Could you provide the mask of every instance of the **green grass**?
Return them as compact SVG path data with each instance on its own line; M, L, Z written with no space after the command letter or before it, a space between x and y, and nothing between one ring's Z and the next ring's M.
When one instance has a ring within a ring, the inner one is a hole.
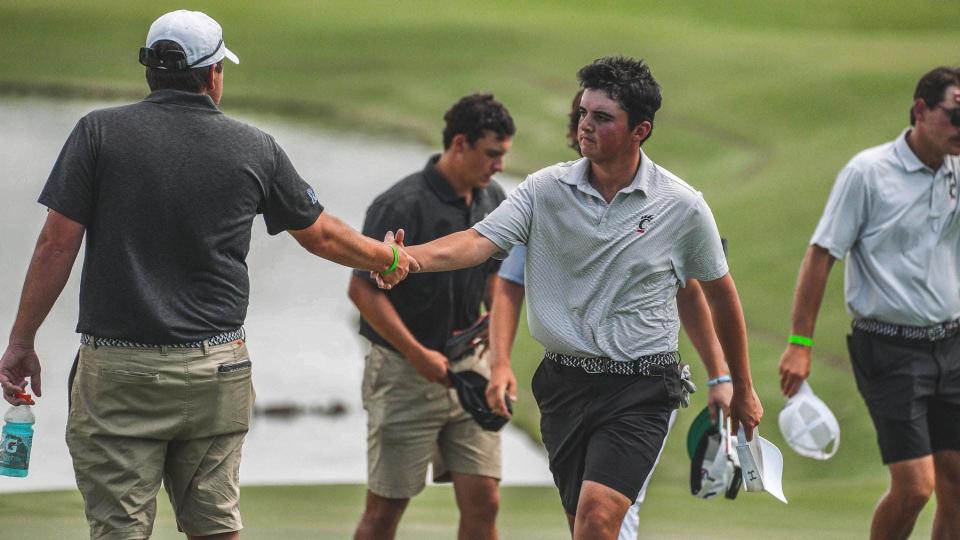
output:
M796 270L838 169L860 149L890 140L906 123L911 94L919 75L937 64L959 64L956 23L946 2L888 0L812 1L759 0L647 2L499 1L476 2L196 1L190 7L209 12L225 26L227 43L243 61L227 67L224 109L284 116L294 122L438 144L443 111L463 93L491 90L509 106L520 128L507 167L520 176L553 162L572 158L563 138L576 69L600 55L623 54L646 57L663 88L665 101L646 149L650 156L704 192L730 245L732 273L738 283L749 325L755 381L767 412L763 433L784 449L775 425L781 402L775 368L787 334ZM681 441L695 410L683 412L654 485L644 519L651 537L801 537L864 537L869 515L886 482L868 416L850 376L844 344L848 318L843 309L841 267L833 272L819 321L812 384L841 420L844 438L838 456L826 463L807 460L786 451L787 508L759 495L732 502L699 503L683 493L687 464ZM0 92L54 96L142 96L145 87L136 56L150 22L163 11L183 7L179 2L0 0ZM361 488L246 489L244 503L251 528L282 532L284 527L329 526L331 537L346 537L361 504ZM536 538L536 523L557 511L551 490L507 489L503 521L510 538ZM442 489L432 489L416 501L404 526L406 536L450 538L450 496ZM522 330L513 359L521 386L515 422L536 435L537 410L528 391L540 349ZM62 503L47 505L51 524L63 518L78 524L79 508L73 495L50 495ZM0 497L0 512L18 501L38 501L19 510L32 516L45 495ZM319 193L331 188L326 178L313 178ZM918 537L930 528L927 514ZM688 361L696 356L683 345Z
M867 537L868 520L850 519L850 515L868 516L874 503L863 491L880 491L883 482L869 476L821 480L804 480L792 483L791 504L786 506L764 495L742 493L735 501L718 500L704 501L690 498L683 484L655 486L640 515L642 536L648 538L702 538L740 540L746 538L808 539L814 530L819 540L839 540ZM341 539L350 537L362 508L364 490L362 486L331 485L294 487L247 487L242 491L242 509L245 528L241 537L247 540L284 538L295 539ZM0 495L0 530L28 530L31 540L79 540L88 537L80 496L74 491ZM566 524L555 489L546 487L507 487L502 489L501 511L497 522L501 535L505 539L543 540L567 537ZM446 540L455 537L458 516L451 488L433 486L412 501L401 523L398 538L402 540ZM177 533L170 506L161 492L153 538L159 540L184 538ZM931 513L927 508L915 531L915 538L929 537Z

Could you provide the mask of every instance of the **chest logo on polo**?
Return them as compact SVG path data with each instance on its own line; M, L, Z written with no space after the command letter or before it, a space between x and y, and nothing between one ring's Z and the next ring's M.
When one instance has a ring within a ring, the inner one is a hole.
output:
M644 235L647 231L651 222L653 221L654 217L648 214L641 217L636 231L640 236Z

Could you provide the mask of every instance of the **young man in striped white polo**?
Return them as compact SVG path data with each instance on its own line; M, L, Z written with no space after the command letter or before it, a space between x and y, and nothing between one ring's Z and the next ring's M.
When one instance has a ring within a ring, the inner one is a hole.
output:
M678 287L689 279L698 279L711 306L717 333L732 375L734 392L730 412L736 426L742 425L751 436L763 413L750 376L745 326L735 286L730 277L713 217L701 195L674 175L654 163L640 149L652 130L654 116L660 105L660 89L644 62L618 56L595 60L577 73L583 88L577 137L584 159L548 167L529 176L496 211L470 229L408 250L426 272L476 265L492 256L503 257L513 245L527 245L526 285L531 333L548 351L532 383L541 413L541 430L556 483L575 538L615 539L625 512L636 497L655 462L667 430L670 415L682 397L683 388L676 350L680 323L674 300Z

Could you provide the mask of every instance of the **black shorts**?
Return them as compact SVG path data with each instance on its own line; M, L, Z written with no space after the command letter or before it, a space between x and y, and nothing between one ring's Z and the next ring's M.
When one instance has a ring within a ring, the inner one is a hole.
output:
M942 450L960 450L960 336L933 342L890 337L855 330L848 337L848 347L858 388L866 403L876 429L882 460L886 464L921 457Z
M668 367L664 374L649 376L586 373L582 368L563 366L544 358L533 377L532 390L541 412L541 433L548 455L550 468L559 491L563 508L568 514L575 515L583 481L590 480L609 487L621 493L633 502L653 469L667 433L671 412L677 407L681 389L680 377L676 370Z

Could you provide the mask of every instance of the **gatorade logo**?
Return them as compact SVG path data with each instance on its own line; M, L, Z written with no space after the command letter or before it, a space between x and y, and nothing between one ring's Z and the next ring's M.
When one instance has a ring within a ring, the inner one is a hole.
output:
M15 454L17 450L19 445L19 441L13 438L9 438L5 443L3 450L6 453Z

